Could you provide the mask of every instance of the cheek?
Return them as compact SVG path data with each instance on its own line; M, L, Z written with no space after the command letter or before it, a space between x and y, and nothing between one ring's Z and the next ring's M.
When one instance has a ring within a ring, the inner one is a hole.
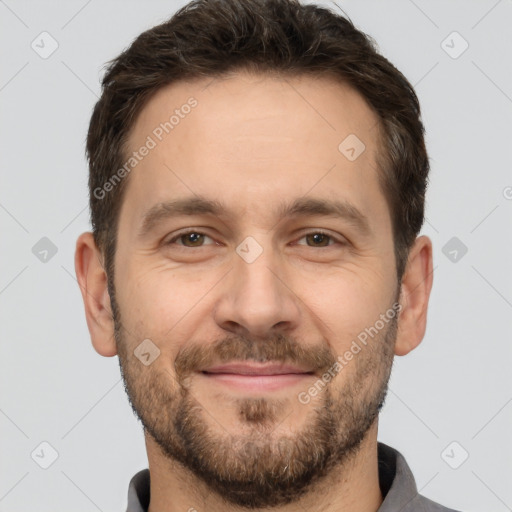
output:
M215 278L199 279L191 273L179 274L172 269L162 267L148 268L141 272L142 264L138 267L135 261L130 270L124 274L119 273L118 283L124 283L117 292L119 306L121 310L123 324L138 338L147 338L154 339L162 348L172 346L172 340L186 338L188 334L187 327L196 325L205 314L204 310L207 305L205 292L211 288L215 282Z
M322 279L308 280L309 285L304 287L300 296L304 298L304 302L313 313L313 317L318 319L318 325L334 350L339 353L347 349L353 340L363 331L373 325L386 311L389 306L389 289L377 274L364 274L342 270Z

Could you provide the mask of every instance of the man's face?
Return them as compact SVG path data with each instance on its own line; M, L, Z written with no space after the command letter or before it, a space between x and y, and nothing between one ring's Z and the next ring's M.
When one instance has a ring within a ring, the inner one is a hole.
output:
M143 109L129 140L130 152L155 143L130 174L120 216L115 263L116 342L129 399L145 427L148 443L182 464L230 502L252 507L270 506L295 500L313 481L349 459L375 420L384 396L391 367L398 320L388 313L398 297L390 213L379 184L376 166L378 119L358 94L346 86L323 79L303 78L276 79L240 74L228 79L176 83L157 92ZM152 360L157 346L160 355L146 366L133 352L147 339L145 359ZM160 127L177 109L179 120L168 134ZM192 96L197 102L196 107L180 109ZM337 211L329 209L335 202L342 206Z

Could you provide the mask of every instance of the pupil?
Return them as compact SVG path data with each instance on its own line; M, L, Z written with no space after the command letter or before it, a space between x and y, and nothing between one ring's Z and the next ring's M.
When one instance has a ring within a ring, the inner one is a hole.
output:
M190 243L194 244L199 241L202 235L197 233L190 233L186 235L186 237Z
M309 236L312 238L314 246L315 245L326 245L325 243L328 239L329 238L325 235L320 233L317 233Z

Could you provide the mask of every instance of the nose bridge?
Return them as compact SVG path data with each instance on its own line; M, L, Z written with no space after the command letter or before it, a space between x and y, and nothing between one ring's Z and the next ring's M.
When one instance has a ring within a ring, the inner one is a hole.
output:
M235 278L237 281L235 288L240 302L253 303L257 305L259 309L263 309L266 304L268 307L275 306L279 299L280 293L282 285L277 277L279 264L276 264L277 258L270 247L267 247L252 263L241 258L235 265ZM259 299L264 299L261 303Z
M238 329L242 328L248 334L265 336L278 326L282 328L295 326L299 317L299 311L295 296L282 281L285 273L281 258L275 252L268 237L267 242L263 247L253 240L246 240L237 247L233 269L229 274L229 278L217 309L217 323L223 327L231 329L236 325Z

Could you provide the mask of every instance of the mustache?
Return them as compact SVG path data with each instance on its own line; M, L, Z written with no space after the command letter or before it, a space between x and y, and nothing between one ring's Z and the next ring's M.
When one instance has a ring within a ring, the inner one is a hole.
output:
M209 344L201 345L197 344L185 346L179 351L174 364L177 376L180 381L192 372L200 371L214 364L249 360L263 363L268 362L291 363L310 368L314 372L323 373L334 365L336 361L336 356L328 346L306 346L287 336L279 333L267 339L254 339L241 335L234 337L226 337Z

